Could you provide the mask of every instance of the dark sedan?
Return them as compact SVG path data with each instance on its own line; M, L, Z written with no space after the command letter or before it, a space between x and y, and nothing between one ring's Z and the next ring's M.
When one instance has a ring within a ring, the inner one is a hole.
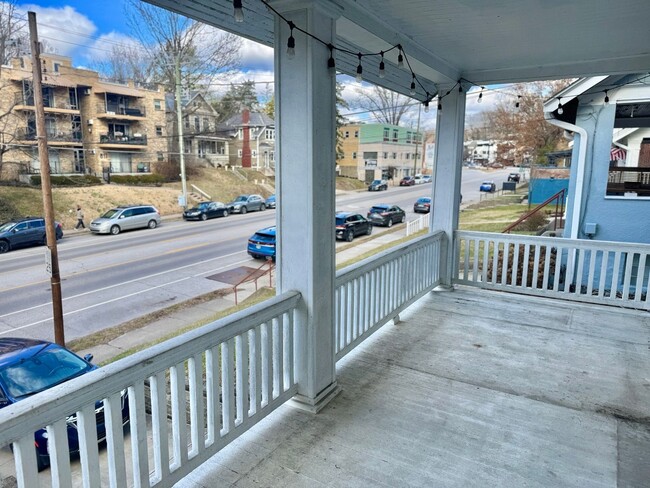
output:
M20 338L1 338L0 343L0 409L48 389L97 369L91 362L92 355L88 355L83 358L60 346L46 341ZM43 428L34 433L34 442L39 472L49 465L47 434ZM67 432L70 454L79 452L79 441L76 414L71 414L67 419ZM99 400L95 405L97 436L99 443L106 438L106 428L104 417L104 404ZM127 424L129 417L127 391L123 391L121 401L121 415L123 424Z
M183 219L188 220L199 220L204 221L211 218L228 216L229 212L225 204L221 202L215 202L209 201L200 203L199 205L183 212Z
M348 212L340 212L335 215L336 234L336 238L351 242L356 236L363 235L370 235L372 232L372 224L364 217L361 214Z
M374 225L380 225L390 227L395 223L404 223L406 219L405 211L396 205L382 204L372 206L367 215L369 221Z
M416 213L429 213L431 209L432 199L429 197L421 197L415 202L413 210Z
M375 180L371 182L371 183L368 187L368 191L380 191L384 190L384 191L388 189L388 184L386 180Z
M414 186L416 183L414 178L410 176L407 176L401 179L399 186Z
M27 217L21 219L11 220L0 225L0 253L5 253L13 249L35 245L46 245L46 228L44 219L40 217ZM58 240L63 237L63 231L60 223L54 222L56 238Z

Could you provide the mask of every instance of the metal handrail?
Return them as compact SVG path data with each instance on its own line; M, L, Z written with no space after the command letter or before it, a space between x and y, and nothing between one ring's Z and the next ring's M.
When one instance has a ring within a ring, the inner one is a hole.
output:
M241 285L247 282L255 282L255 291L258 291L258 280L268 274L269 278L269 287L272 287L272 272L275 267L273 260L269 257L267 257L266 261L260 266L256 269L245 276L243 279L233 286L233 290L235 295L235 305L238 305L238 299L237 288ZM268 264L269 268L260 275L253 278L252 277L263 268Z
M556 209L554 219L554 230L557 230L557 223L559 207L561 206L562 214L564 213L565 189L563 189L558 192L533 209L525 214L513 223L507 226L501 233L508 233L518 225L525 220L539 211L545 207L553 201L556 201Z

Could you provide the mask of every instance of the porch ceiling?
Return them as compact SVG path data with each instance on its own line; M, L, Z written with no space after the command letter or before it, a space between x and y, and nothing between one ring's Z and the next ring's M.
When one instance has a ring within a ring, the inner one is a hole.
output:
M402 44L414 70L431 94L436 91L434 84L453 84L461 77L478 84L499 83L646 71L650 68L650 30L646 21L650 16L650 3L646 0L571 0L501 0L494 2L479 0L336 0L342 16L337 21L337 45L354 51L377 52L398 43ZM147 0L152 3L200 20L270 46L273 42L273 14L258 0L243 0L245 22L234 22L232 0ZM364 79L406 94L410 83L410 74L405 70L387 69L387 78L379 79L376 66L364 66ZM357 57L341 54L337 59L337 69L348 74L355 74ZM397 59L393 52L387 59L389 65ZM298 48L301 39L296 36Z

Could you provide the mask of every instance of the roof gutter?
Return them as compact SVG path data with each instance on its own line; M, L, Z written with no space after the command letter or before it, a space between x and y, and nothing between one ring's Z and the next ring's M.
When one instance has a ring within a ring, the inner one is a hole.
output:
M580 218L582 211L582 203L584 188L584 180L586 168L587 132L586 130L574 124L560 120L555 117L555 112L544 112L546 121L565 130L571 131L579 134L580 138L578 152L577 172L576 181L574 203L572 210L571 221L571 230L570 239L577 239L580 225Z

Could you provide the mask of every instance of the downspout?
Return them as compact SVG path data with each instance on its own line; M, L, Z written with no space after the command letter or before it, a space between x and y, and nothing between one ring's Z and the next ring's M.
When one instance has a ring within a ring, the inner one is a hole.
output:
M582 202L584 187L584 179L586 168L587 134L586 130L576 125L556 119L551 112L545 112L544 114L546 121L565 130L577 133L580 135L579 141L578 158L576 176L576 182L574 202L571 218L571 228L570 239L577 239L580 226L580 219L582 208Z

